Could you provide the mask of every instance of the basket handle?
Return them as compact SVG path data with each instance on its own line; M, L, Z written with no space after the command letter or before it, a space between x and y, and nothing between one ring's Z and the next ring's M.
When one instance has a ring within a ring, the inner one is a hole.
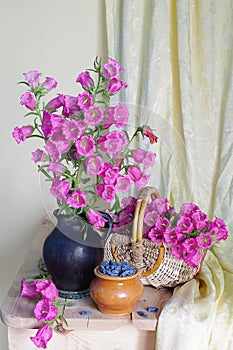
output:
M151 198L159 198L159 193L156 187L148 186L143 188L139 194L139 196L136 205L133 222L132 229L132 242L134 243L142 241L143 229L143 224L145 212L147 204Z

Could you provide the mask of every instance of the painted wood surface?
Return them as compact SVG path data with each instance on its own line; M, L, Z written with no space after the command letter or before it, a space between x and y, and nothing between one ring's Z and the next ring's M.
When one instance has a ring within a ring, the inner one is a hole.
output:
M100 312L91 298L87 297L76 300L71 300L69 305L65 306L64 315L68 323L68 328L63 332L54 332L54 335L47 348L52 349L83 350L88 349L129 350L147 350L154 349L155 335L156 326L159 315L166 301L171 297L172 293L169 289L164 288L159 290L149 286L144 286L144 291L143 295L136 305L134 310L131 314L123 316L108 316ZM23 277L28 278L39 273L38 263L42 253L43 242L45 238L54 226L47 217L41 226L31 249L19 271L5 299L1 308L1 320L8 326L9 344L9 350L27 350L35 348L29 337L34 335L39 325L33 316L33 309L34 305L26 298L19 297L20 287L20 282ZM158 312L148 312L148 317L143 317L139 316L138 311L146 311L147 306L154 306L158 307ZM92 311L91 316L83 316L79 313L86 310Z
M47 345L47 350L154 350L155 346L155 332L149 331L141 331L131 326L125 326L112 331L95 331L73 330L66 334L53 333L53 336ZM36 350L36 348L30 339L30 336L34 336L37 330L29 329L24 330L15 328L9 328L9 350Z

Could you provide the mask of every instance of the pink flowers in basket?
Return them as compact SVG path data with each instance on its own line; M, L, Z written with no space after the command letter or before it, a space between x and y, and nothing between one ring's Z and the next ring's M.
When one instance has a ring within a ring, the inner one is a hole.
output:
M228 232L224 221L216 217L211 222L207 216L196 204L190 203L183 203L180 208L179 212L176 212L174 208L170 206L167 198L156 198L147 204L143 224L143 238L161 244L166 244L170 248L171 254L178 259L183 259L191 268L198 268L207 250L212 248L214 245L222 240L226 240L228 236ZM119 212L114 222L114 231L121 234L125 234L131 227L134 216L137 200L136 198L132 196L122 199L122 205L123 209Z
M124 103L118 103L110 106L110 98L128 85L121 80L120 75L124 70L112 57L102 66L101 60L96 58L93 68L80 73L76 79L77 83L81 85L83 91L74 96L59 93L47 102L42 100L52 90L57 88L57 82L52 77L47 77L42 81L42 74L35 70L24 73L24 83L28 89L21 97L20 103L28 109L25 117L32 117L33 121L21 127L14 127L13 136L18 144L32 137L39 137L44 143L43 147L32 152L32 160L37 164L38 168L51 182L50 192L57 200L60 213L74 216L79 215L84 216L97 228L105 226L105 221L97 211L102 208L96 204L102 200L110 204L112 213L119 208L118 194L125 194L134 184L139 189L145 186L149 179L146 169L154 165L156 154L151 151L131 148L133 139L140 135L147 140L149 145L157 142L157 137L148 125L136 126L131 137L126 130L129 114L127 107Z
M169 206L168 199L164 198L157 198L147 205L146 212L144 219L144 238L147 238L154 242L163 243L170 245L172 254L178 259L183 259L190 267L197 268L203 257L203 254L216 243L222 240L226 240L228 236L228 232L224 221L216 217L212 222L207 217L207 216L196 204L190 203L186 203L182 204L178 213L176 213L173 207Z

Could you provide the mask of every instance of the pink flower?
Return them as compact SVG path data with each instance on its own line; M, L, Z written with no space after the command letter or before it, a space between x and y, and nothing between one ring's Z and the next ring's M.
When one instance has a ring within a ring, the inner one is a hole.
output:
M198 206L196 204L190 203L183 203L180 208L180 215L183 216L183 215L191 217L195 211L200 210Z
M204 250L211 248L212 245L214 241L212 237L209 233L205 233L201 232L199 236L196 237L198 246Z
M142 163L145 157L146 153L146 151L139 148L135 150L134 150L132 154L133 159L137 162L140 163Z
M99 184L96 186L96 190L97 194L107 202L111 202L115 197L115 187L112 185Z
M136 149L132 154L132 156L135 161L144 165L144 168L148 168L153 166L156 158L156 154L154 152L142 150L143 149Z
M89 72L87 71L80 73L76 79L76 82L81 84L83 89L86 90L87 90L93 87L94 85L94 81L91 77Z
M191 253L195 253L199 248L198 241L197 237L195 238L188 238L183 241L183 246L187 252Z
M157 143L158 139L158 137L153 133L152 129L148 126L144 126L143 131L143 135L149 138L150 143L152 144Z
M39 329L36 334L36 336L30 338L35 345L39 348L46 348L47 346L48 341L51 339L52 335L52 328L48 327L48 325L46 324L39 328Z
M56 142L51 140L48 140L45 145L45 149L50 157L51 157L52 160L55 161L59 159L59 155L60 155L58 150L56 146Z
M118 77L120 72L124 72L123 66L122 68L117 61L111 58L109 58L107 63L104 64L103 69L103 74L105 78L109 79L116 78Z
M64 105L64 95L60 94L58 94L58 96L51 100L48 104L48 108L49 108L54 111L58 109L59 108Z
M128 119L129 113L126 105L122 103L120 103L115 107L114 114L114 120L117 128L127 125L128 121Z
M154 209L155 210L156 210L158 214L162 216L162 215L166 215L168 212L168 207L169 207L168 203L168 199L166 198L156 198L152 200L152 205Z
M67 145L70 145L69 139L68 141L63 133L63 125L61 125L59 126L55 128L54 128L52 137L55 142L60 141L65 141Z
M86 110L84 109L89 109L93 104L94 103L94 99L92 95L91 94L87 92L83 92L83 93L78 95L77 101L78 105L80 108Z
M59 153L59 154L63 154L67 152L70 148L70 142L65 139L58 139L60 140L56 140L55 139L54 144L57 149Z
M192 232L194 228L192 223L189 217L180 217L182 218L177 221L177 229L178 229L180 233L187 234L191 233Z
M103 111L99 108L95 106L91 106L89 109L84 112L84 122L93 126L97 125L101 123L103 119Z
M191 217L192 218L195 229L200 230L200 229L202 230L206 228L208 223L207 216L206 214L199 210L198 210L194 212Z
M104 164L102 158L99 156L91 156L87 158L86 163L87 171L91 174L95 175L99 175L101 172Z
M83 156L89 156L93 153L94 153L96 149L95 144L95 142L93 138L87 135L84 135L80 137L78 141L75 142L75 145L77 149L77 154Z
M41 128L44 134L44 135L46 138L51 136L52 134L52 127L51 116L52 116L50 112L48 110L44 110L43 115L42 124Z
M51 137L57 129L63 125L64 121L62 117L56 114L51 114L48 110L44 110L43 115L42 125L41 128L43 132L45 137Z
M142 174L143 174L138 166L133 166L135 165L131 166L130 167L128 171L128 174L134 182L138 181L142 176Z
M131 196L123 198L121 202L125 210L126 208L127 212L134 213L136 205L137 199L134 197Z
M57 314L57 308L51 304L53 303L51 302L46 299L43 299L38 302L37 303L34 309L34 314L38 322L49 321L51 321L56 318Z
M21 105L25 105L28 109L33 110L36 106L36 101L33 93L29 91L28 91L22 95L20 99L20 103Z
M152 228L148 233L148 237L150 238L152 242L162 242L164 238L163 236L163 232L162 232L155 228Z
M127 88L127 84L123 82L123 81L118 78L114 78L110 80L107 86L108 90L109 95L110 94L114 94L118 93L121 89L123 87Z
M110 132L103 136L99 137L98 141L98 145L101 150L110 154L115 154L121 152L127 144L127 141L125 133L114 130L115 131Z
M153 211L146 213L145 217L144 218L144 222L149 226L154 226L156 222L158 216L157 212L153 210Z
M158 217L156 221L155 228L158 229L158 230L163 232L168 231L171 229L171 224L169 220L165 217Z
M200 262L203 257L202 253L198 250L194 251L196 252L188 253L184 253L183 258L186 263L187 264L193 268L198 268Z
M103 126L106 130L106 128L110 128L113 124L115 124L114 114L115 112L115 107L109 107L105 112L105 121Z
M80 111L80 109L78 105L78 99L77 97L68 95L64 95L64 101L62 113L65 117L68 117L71 113Z
M24 277L21 281L21 286L20 295L21 297L25 297L34 299L39 297L40 295L39 291L37 290L36 283L38 281L34 280L30 281L26 281Z
M36 149L35 152L32 152L32 159L34 162L35 163L43 162L46 161L47 155L46 157L46 153L42 150L40 149Z
M108 163L104 163L102 167L102 169L99 175L104 180L105 184L115 184L116 181L119 175L119 168L117 167L113 167L109 164Z
M78 120L69 120L65 122L62 128L63 133L67 140L76 140L81 136L85 129L85 127L82 121Z
M122 193L126 193L130 188L132 186L132 182L131 178L127 175L123 176L118 176L117 179L116 186L116 190Z
M41 77L41 73L40 73L36 70L32 71L28 71L30 72L24 74L25 81L28 82L29 86L34 89L38 87L40 78Z
M46 77L46 79L42 85L43 85L43 86L47 91L48 92L57 87L57 81L54 79L50 77Z
M14 138L18 144L21 142L25 141L26 139L27 138L32 134L33 130L31 126L24 126L20 128L19 127L15 127L12 134Z
M139 167L135 166L130 166L129 171L128 169L128 174L134 182L138 189L140 189L144 187L147 183L149 178L149 175L144 174L140 169Z
M171 251L172 255L176 257L178 259L183 259L184 255L184 249L182 243L177 243L179 244L175 244L171 246Z
M129 213L129 211L125 209L124 209L119 213L118 220L118 226L124 226L130 223L133 219L133 215L132 214L134 213Z
M70 183L64 180L61 181L57 178L55 178L52 183L52 185L50 189L51 194L55 197L61 202L66 201L68 192L70 191Z
M220 219L216 217L213 222L212 221L209 225L209 230L211 234L215 235L218 242L222 240L226 240L228 236L228 232L226 226L226 225L223 220Z
M54 175L59 176L61 176L65 168L65 167L62 163L54 161L51 161L47 169L47 171L54 173Z
M146 186L150 177L150 175L147 175L143 173L140 179L136 181L135 180L135 184L139 190Z
M143 165L145 169L153 166L155 162L156 157L156 153L150 151L146 151L145 157L142 162Z
M74 190L70 196L68 197L67 202L71 207L76 208L80 208L85 207L87 202L86 200L86 196L84 192L80 190Z
M103 74L105 78L110 79L115 77L119 77L118 76L119 73L117 69L114 65L107 63L104 64Z
M107 220L103 218L101 214L99 212L92 209L91 209L86 213L87 219L88 217L89 222L97 228L102 228L104 227Z
M38 280L36 283L37 290L42 294L43 298L51 302L53 302L58 296L58 291L56 287L52 281L50 280Z
M174 229L169 229L171 230L168 230L163 233L164 237L164 240L166 244L172 244L172 245L176 244L182 240L183 236L181 233Z

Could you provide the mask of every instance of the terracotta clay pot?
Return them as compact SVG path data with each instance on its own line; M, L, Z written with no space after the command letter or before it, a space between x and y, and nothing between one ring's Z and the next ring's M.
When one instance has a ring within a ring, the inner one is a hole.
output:
M143 293L143 286L142 282L138 279L138 272L133 275L125 277L114 277L103 274L99 272L98 267L93 270L96 276L92 281L89 288L91 297L95 302L102 313L113 316L118 316L128 314L132 312L135 305L142 295Z

